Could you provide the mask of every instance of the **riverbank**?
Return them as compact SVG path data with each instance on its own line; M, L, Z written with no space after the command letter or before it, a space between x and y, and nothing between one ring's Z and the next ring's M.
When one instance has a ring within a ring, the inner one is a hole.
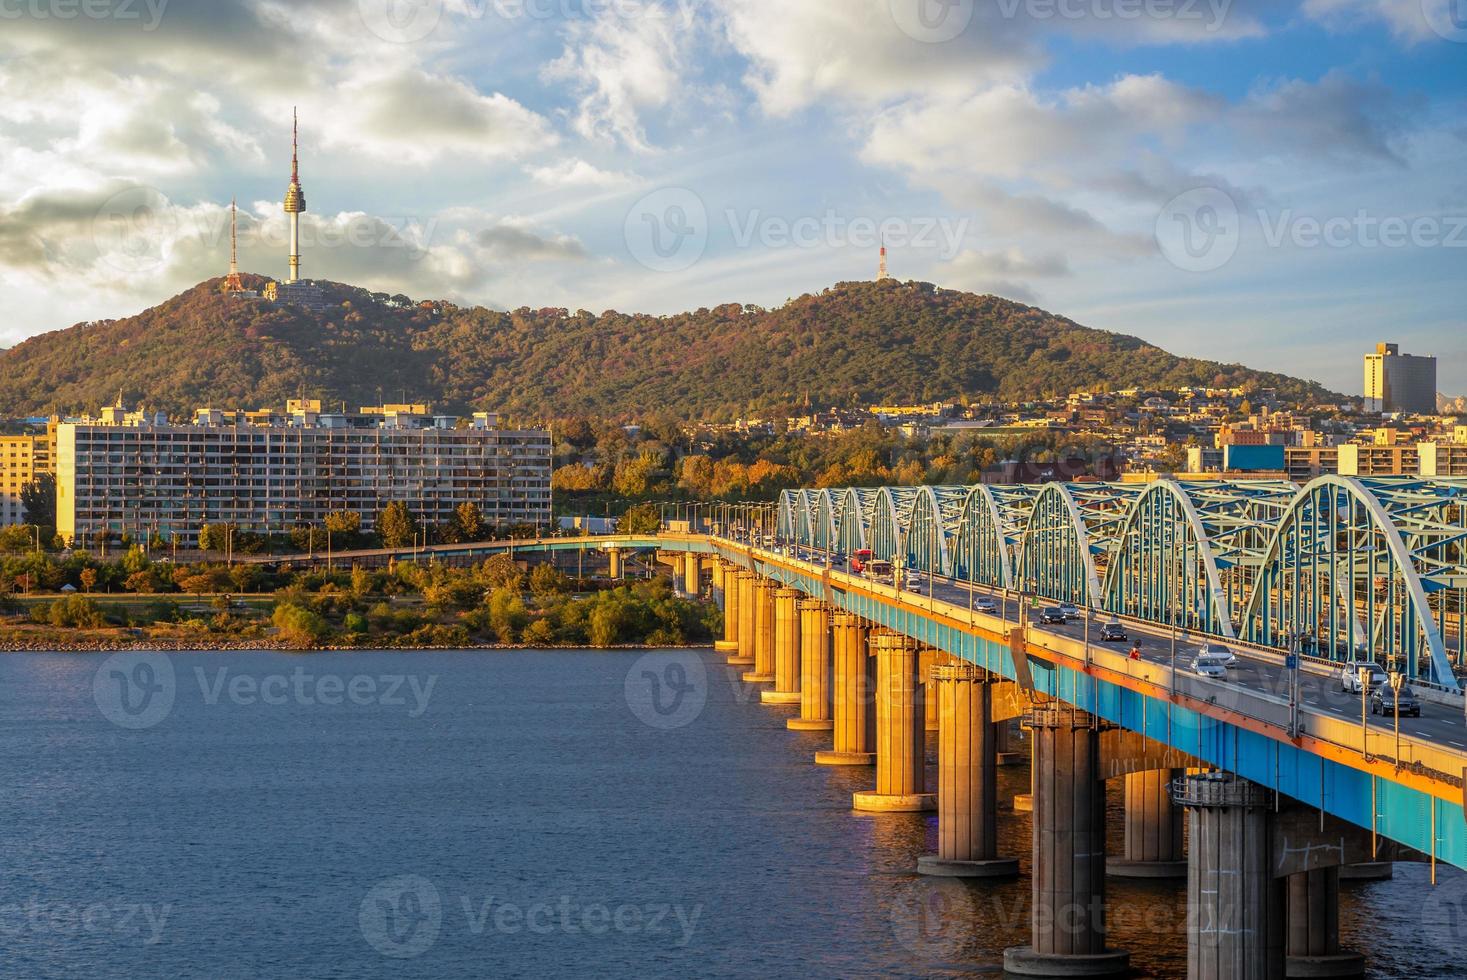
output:
M185 653L248 651L269 651L307 654L311 653L398 650L412 651L455 650L480 651L514 651L518 650L589 651L679 649L712 649L711 643L627 643L599 646L584 644L512 644L484 642L447 645L374 642L370 640L351 644L335 643L306 647L294 646L274 638L245 640L235 639L180 639L113 636L77 638L36 637L14 638L0 630L0 654L41 653L106 653L127 651Z

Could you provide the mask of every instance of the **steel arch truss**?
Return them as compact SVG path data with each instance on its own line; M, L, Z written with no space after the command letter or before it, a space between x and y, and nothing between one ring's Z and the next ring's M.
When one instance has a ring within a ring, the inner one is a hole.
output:
M906 560L908 568L922 572L932 572L944 576L952 575L951 544L955 537L960 523L963 503L969 492L966 487L919 487L911 500L905 523Z
M1020 586L1024 591L1053 600L1091 607L1101 599L1100 580L1105 573L1112 542L1118 537L1129 505L1145 488L1137 484L1051 484L1046 484L1035 499L1024 534L1019 561Z
M799 538L801 526L805 522L803 516L803 499L801 491L785 490L780 493L777 526L778 539L785 542L796 542L805 543Z
M1016 555L1038 488L1030 485L981 485L972 489L963 500L951 555L953 577L993 588L1013 589L1016 583Z
M1456 480L1376 479L1323 476L1308 484L1285 511L1265 556L1243 618L1244 637L1252 641L1283 648L1299 635L1307 652L1338 660L1358 655L1405 671L1408 675L1452 687L1456 684L1446 650L1441 623L1460 614L1467 585L1463 500L1467 498L1467 482ZM1460 656L1462 641L1459 619L1455 645Z
M891 560L894 565L901 565L906 533L906 521L912 502L918 496L919 488L889 487L877 491L871 521L871 530L868 545L876 559Z
M1105 578L1104 608L1113 612L1229 638L1235 637L1235 611L1244 603L1275 524L1299 488L1285 481L1258 481L1251 483L1158 481L1147 487L1126 513Z
M842 491L831 491L836 497L838 506L835 521L836 542L834 550L840 554L850 556L869 546L872 515L879 491L866 488L850 488Z

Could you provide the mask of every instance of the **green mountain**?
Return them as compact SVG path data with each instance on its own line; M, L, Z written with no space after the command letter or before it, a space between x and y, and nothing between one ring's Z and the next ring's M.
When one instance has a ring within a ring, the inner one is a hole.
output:
M743 412L810 402L820 405L1000 396L1019 399L1095 386L1257 385L1277 388L1285 399L1301 402L1337 397L1311 382L1210 361L1178 357L1136 338L1088 328L1038 309L995 297L894 280L844 283L770 310L736 304L667 316L525 308L508 312L386 296L339 284L323 284L329 306L322 312L223 295L216 278L130 318L86 323L34 337L0 354L0 416L93 410L121 395L130 403L181 414L203 405L250 408L276 406L299 394L354 406L390 401L429 401L447 413L490 408L524 420L582 414L628 419L663 410L684 418L729 418ZM266 280L245 277L255 289Z

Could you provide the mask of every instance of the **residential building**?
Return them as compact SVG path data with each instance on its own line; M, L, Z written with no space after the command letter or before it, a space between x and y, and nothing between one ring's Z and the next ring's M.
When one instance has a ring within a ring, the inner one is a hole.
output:
M359 514L366 530L390 501L403 501L421 523L447 525L461 503L475 502L488 525L548 524L551 519L551 436L547 430L510 431L494 428L494 417L483 412L466 425L454 418L399 410L424 406L391 406L348 414L319 412L319 403L293 405L288 413L199 410L192 424L157 424L142 419L129 424L61 424L57 431L58 531L65 540L82 543L101 532L131 531L136 538L155 533L186 546L194 542L203 523L221 523L259 532L280 532L296 526L322 523L329 512L346 511Z
M0 527L26 523L27 517L22 500L22 491L40 475L52 472L51 437L47 434L21 434L17 435L0 435Z
M1373 354L1366 354L1364 360L1364 408L1366 412L1393 413L1436 414L1437 368L1435 357L1401 354L1397 344L1381 343Z

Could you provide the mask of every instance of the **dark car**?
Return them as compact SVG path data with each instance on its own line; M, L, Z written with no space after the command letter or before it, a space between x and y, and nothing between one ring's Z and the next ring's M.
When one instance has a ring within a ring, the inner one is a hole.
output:
M1042 608L1039 619L1040 623L1046 625L1064 625L1068 620L1062 608L1056 606Z
M1100 629L1099 636L1100 641L1105 642L1126 642L1129 638L1121 623L1115 622L1110 622L1102 625Z
M1421 716L1421 702L1408 685L1402 685L1398 694L1388 683L1375 689L1371 695L1370 708L1372 714L1389 715L1395 711L1398 703L1400 715Z

